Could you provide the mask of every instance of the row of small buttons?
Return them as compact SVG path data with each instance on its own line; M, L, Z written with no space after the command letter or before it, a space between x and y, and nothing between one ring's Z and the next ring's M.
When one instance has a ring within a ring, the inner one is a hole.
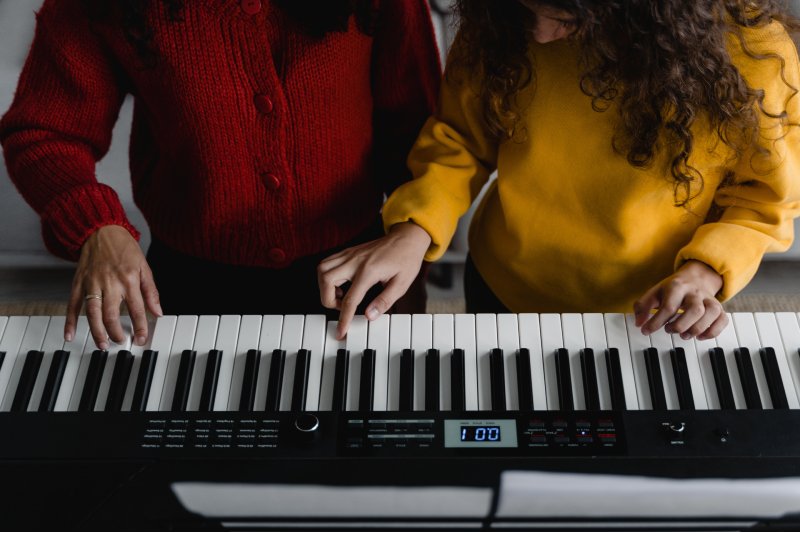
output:
M144 448L184 448L188 447L199 448L244 448L261 447L272 448L277 447L278 433L278 420L265 420L248 419L236 421L231 419L225 419L213 420L209 419L187 420L150 420L146 428L141 445Z
M603 446L612 446L616 444L616 430L612 420L602 419L597 422L595 432L590 421L580 420L575 422L573 429L565 420L554 420L548 425L542 420L529 420L528 429L522 433L527 436L528 447L543 447L551 444L572 446L591 445L596 441Z

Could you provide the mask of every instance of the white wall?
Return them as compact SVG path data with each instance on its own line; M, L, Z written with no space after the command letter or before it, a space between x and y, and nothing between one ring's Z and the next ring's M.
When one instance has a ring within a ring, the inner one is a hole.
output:
M30 207L24 202L7 175L5 164L0 166L0 267L29 267L63 265L69 264L50 255L45 249L41 239L39 219ZM11 102L19 74L32 38L34 25L34 12L41 4L43 0L0 0L0 113L4 112ZM131 118L131 102L126 100L114 131L111 151L97 166L98 179L113 186L118 193L131 220L142 233L142 245L146 247L149 242L149 232L141 214L133 204L127 162L127 151ZM461 224L453 245L455 252L449 255L454 260L460 260L466 251L466 229L468 222L467 216ZM435 27L443 53L453 35L448 21L435 20ZM800 258L800 238L789 253L778 258ZM449 0L436 0L443 8L449 4ZM795 5L800 4L800 0L794 0Z

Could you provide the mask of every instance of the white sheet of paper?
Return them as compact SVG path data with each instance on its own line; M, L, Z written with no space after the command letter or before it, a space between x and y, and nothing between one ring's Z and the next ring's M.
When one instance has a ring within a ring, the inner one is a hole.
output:
M423 517L482 518L488 516L493 495L492 488L433 487L358 486L354 487L313 485L224 483L201 482L177 482L172 484L172 491L187 510L206 517L308 517L353 517L373 518L382 517Z
M800 478L734 479L679 479L633 476L515 471L507 471L502 473L497 518L560 517L570 518L581 517L643 517L686 518L709 517L734 518L776 518L786 514L800 512Z

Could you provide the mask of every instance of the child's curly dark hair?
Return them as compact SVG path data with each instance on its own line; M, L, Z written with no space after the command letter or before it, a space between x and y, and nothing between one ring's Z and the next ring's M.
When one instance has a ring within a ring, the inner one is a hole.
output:
M747 54L755 58L777 58L784 74L784 59L775 54L759 55L748 49L742 37L742 28L761 27L777 19L791 32L798 30L798 23L778 0L539 0L541 4L567 12L575 18L575 33L571 36L580 46L582 73L580 87L592 100L594 110L606 110L612 101L619 111L619 122L613 145L633 166L642 167L652 163L659 144L672 147L671 172L675 182L675 205L684 207L702 188L702 176L688 164L694 140L691 128L702 112L722 141L733 149L737 157L757 143L759 132L758 112L786 121L786 110L776 116L763 108L764 91L749 87L729 57L727 42L731 35L736 36ZM482 72L479 88L486 130L499 142L513 138L520 118L515 100L520 91L535 82L535 69L528 53L535 13L519 0L454 0L459 19L459 43L453 50L448 77L459 71ZM783 78L794 94L798 91ZM699 186L692 195L692 183Z

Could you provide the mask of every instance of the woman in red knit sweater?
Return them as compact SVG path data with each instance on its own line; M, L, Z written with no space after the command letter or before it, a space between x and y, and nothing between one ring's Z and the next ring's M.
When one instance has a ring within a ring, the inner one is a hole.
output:
M0 123L0 138L11 177L24 197L41 217L45 244L55 255L78 261L64 332L70 340L83 304L98 348L123 338L119 305L124 299L131 315L136 343L144 343L147 333L146 309L155 314L242 314L323 312L316 283L316 264L330 253L383 234L378 214L385 194L409 178L404 158L434 104L440 77L438 56L426 0L46 0L37 17L37 32L12 105ZM149 224L153 241L146 260L115 191L95 178L95 163L108 151L113 126L126 93L135 96L130 162L134 199Z

